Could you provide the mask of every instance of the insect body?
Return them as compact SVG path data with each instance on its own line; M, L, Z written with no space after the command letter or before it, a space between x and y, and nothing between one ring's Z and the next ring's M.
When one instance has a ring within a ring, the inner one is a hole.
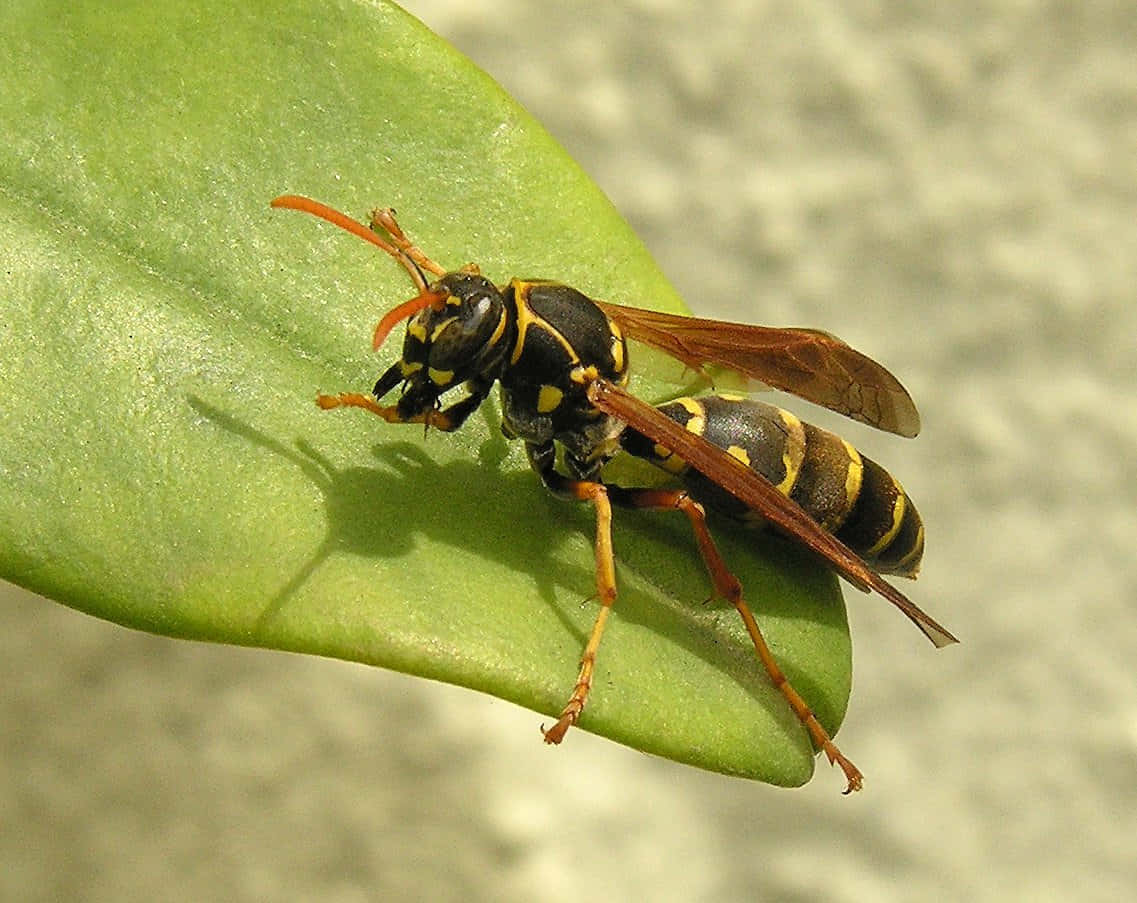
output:
M827 334L811 330L783 330L674 316L594 301L573 288L551 281L514 279L499 288L471 265L448 273L408 240L389 209L374 211L369 228L317 202L297 196L281 196L271 204L315 214L377 245L405 268L420 293L382 317L372 340L377 349L396 324L408 320L401 359L381 375L371 394L318 395L321 408L361 407L392 423L420 423L446 432L457 429L499 383L505 435L524 442L530 465L547 488L558 495L591 503L596 511L596 586L600 609L583 652L577 682L556 723L543 733L547 742L557 744L581 716L591 688L597 650L617 592L611 532L612 506L682 511L689 520L716 593L734 604L768 673L820 748L847 776L847 792L861 787L862 774L839 750L777 665L735 578L724 563L707 528L703 503L745 518L760 518L825 558L830 567L862 590L874 590L892 601L938 646L956 639L879 575L883 572L914 576L923 547L922 525L903 492L885 472L842 441L763 404L719 396L654 407L629 394L626 335L660 348L697 370L707 363L721 364L878 427L909 436L918 431L918 414L903 387L882 367ZM683 474L687 489L626 488L604 483L599 471L621 449ZM402 390L394 405L379 403L398 386ZM444 405L442 398L454 389L466 394Z

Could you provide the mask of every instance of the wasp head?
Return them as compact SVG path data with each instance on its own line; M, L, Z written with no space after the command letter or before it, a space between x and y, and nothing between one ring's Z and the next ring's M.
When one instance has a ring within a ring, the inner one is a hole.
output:
M506 305L501 293L491 281L473 271L459 271L445 274L416 298L396 308L382 320L376 331L376 348L399 319L409 316L401 360L380 379L373 392L380 398L401 382L404 387L398 408L406 415L421 413L437 405L439 397L448 390L471 380L491 383L496 377L505 355L508 318Z

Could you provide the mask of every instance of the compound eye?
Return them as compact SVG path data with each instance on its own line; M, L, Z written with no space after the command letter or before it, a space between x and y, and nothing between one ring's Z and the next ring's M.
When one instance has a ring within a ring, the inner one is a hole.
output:
M492 303L488 297L482 296L475 301L471 306L468 315L464 318L467 331L473 332L479 329L491 311Z

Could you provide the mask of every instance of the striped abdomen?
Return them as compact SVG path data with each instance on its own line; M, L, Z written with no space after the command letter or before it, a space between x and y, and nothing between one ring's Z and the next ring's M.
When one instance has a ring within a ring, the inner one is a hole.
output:
M925 534L920 516L901 486L890 474L835 434L803 422L790 412L750 399L726 395L681 399L659 406L658 410L762 474L820 524L834 534L880 573L915 577L922 558ZM733 496L668 451L629 429L621 439L624 449L682 477L692 495L710 508L748 522L761 524L762 518Z

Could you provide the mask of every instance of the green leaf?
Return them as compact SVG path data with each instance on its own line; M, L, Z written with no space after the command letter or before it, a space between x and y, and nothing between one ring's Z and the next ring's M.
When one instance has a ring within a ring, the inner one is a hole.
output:
M15 3L7 11L0 96L0 235L4 251L0 567L7 578L78 609L125 625L174 636L286 649L357 660L469 686L555 716L570 691L593 616L592 511L548 497L498 430L494 405L453 436L389 426L359 411L320 412L312 402L317 391L366 391L392 354L371 355L369 334L380 313L410 295L405 274L382 254L324 223L267 206L279 192L303 192L362 216L375 204L397 207L406 230L436 259L453 266L475 259L493 277L548 275L612 301L679 310L679 300L609 203L532 118L468 61L400 10L384 3ZM603 644L584 728L651 752L707 768L790 785L808 780L815 759L807 737L761 669L731 608L703 601L710 591L687 526L680 515L617 512L615 536L621 594ZM850 648L834 577L782 542L719 528L724 555L738 573L784 669L832 730L843 716L850 682ZM648 398L660 389L642 368L635 384Z

